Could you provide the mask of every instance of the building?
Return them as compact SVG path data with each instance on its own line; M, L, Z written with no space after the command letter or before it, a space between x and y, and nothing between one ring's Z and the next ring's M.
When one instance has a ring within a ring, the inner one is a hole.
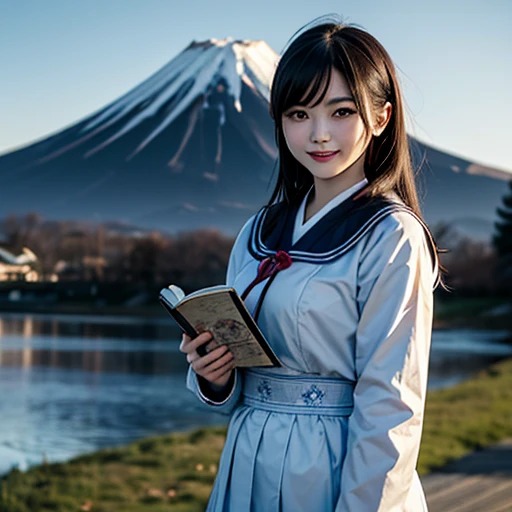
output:
M27 248L23 248L22 254L16 256L4 248L0 248L0 281L21 281L34 282L39 280L38 263L38 259L34 253Z

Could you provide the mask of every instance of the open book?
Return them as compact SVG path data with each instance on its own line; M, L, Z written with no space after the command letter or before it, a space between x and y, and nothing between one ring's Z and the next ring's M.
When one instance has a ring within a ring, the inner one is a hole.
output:
M201 289L187 295L177 285L171 285L167 288L163 288L160 292L159 298L161 303L186 334L193 339L203 332L208 331L212 333L214 341L219 345L226 345L233 354L235 363L237 367L270 366L281 367L280 362L266 340L235 289L231 286L221 285ZM201 345L197 350L200 356L206 355L205 345Z

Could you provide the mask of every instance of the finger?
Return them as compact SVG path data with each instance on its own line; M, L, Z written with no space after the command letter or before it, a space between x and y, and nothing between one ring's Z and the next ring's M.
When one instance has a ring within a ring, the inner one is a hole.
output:
M201 369L206 367L215 361L228 352L227 346L221 346L204 355L206 356L200 357L199 364Z
M180 344L179 349L181 352L186 352L185 347L190 343L191 339L186 333L182 333L182 339Z
M185 337L180 346L180 350L186 353L190 353L197 350L197 347L212 339L212 335L208 332L204 332L199 335L193 339L187 336L190 341L185 341Z
M209 332L205 332L203 333L202 333L194 339L189 343L187 348L189 351L192 350L197 350L198 347L205 344L213 339L212 334Z
M195 351L188 354L187 354L186 358L188 363L192 364L193 363L201 357Z
M214 361L210 364L205 367L206 372L207 371L214 371L225 365L226 363L230 362L233 358L233 357L232 353L228 352L221 357Z
M215 381L220 378L231 372L235 367L235 366L234 362L227 363L229 364L223 366L215 371L204 374L203 373L204 378L205 378L210 381Z
M196 364L198 369L201 370L225 354L228 349L225 345L220 347L219 347L210 352L206 355L198 359Z
M206 345L205 346L205 347L207 351L208 352L212 351L220 345L214 340L212 340Z

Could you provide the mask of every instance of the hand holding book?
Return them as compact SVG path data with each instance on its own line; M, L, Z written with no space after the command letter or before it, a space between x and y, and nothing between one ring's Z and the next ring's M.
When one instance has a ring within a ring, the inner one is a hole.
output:
M237 367L267 366L281 366L280 362L234 288L226 285L215 286L199 290L187 295L177 286L172 285L167 288L162 289L159 296L161 303L182 329L184 333L194 340L202 333L209 331L218 345L227 346L232 353ZM196 352L203 358L206 354L204 339L203 343L197 342Z
M180 351L187 354L187 360L191 365L196 374L208 381L212 387L214 391L219 391L224 388L229 381L233 370L235 366L233 355L225 345L218 346L212 339L212 335L208 332L205 332L193 339L184 333L180 347ZM207 351L206 355L200 356L197 350L200 346L205 347Z

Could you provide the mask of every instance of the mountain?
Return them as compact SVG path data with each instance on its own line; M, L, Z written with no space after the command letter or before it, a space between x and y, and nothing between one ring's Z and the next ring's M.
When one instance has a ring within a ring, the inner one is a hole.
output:
M75 124L32 144L0 156L0 181L2 185L0 216L36 211L46 218L115 221L171 232L214 226L229 234L235 234L247 218L269 199L276 177L274 167L277 155L272 124L268 111L269 88L278 56L264 41L233 40L228 38L192 43L160 70L120 98ZM427 222L468 218L490 223L512 174L478 164L443 152L410 138L416 161L426 159L417 178Z

